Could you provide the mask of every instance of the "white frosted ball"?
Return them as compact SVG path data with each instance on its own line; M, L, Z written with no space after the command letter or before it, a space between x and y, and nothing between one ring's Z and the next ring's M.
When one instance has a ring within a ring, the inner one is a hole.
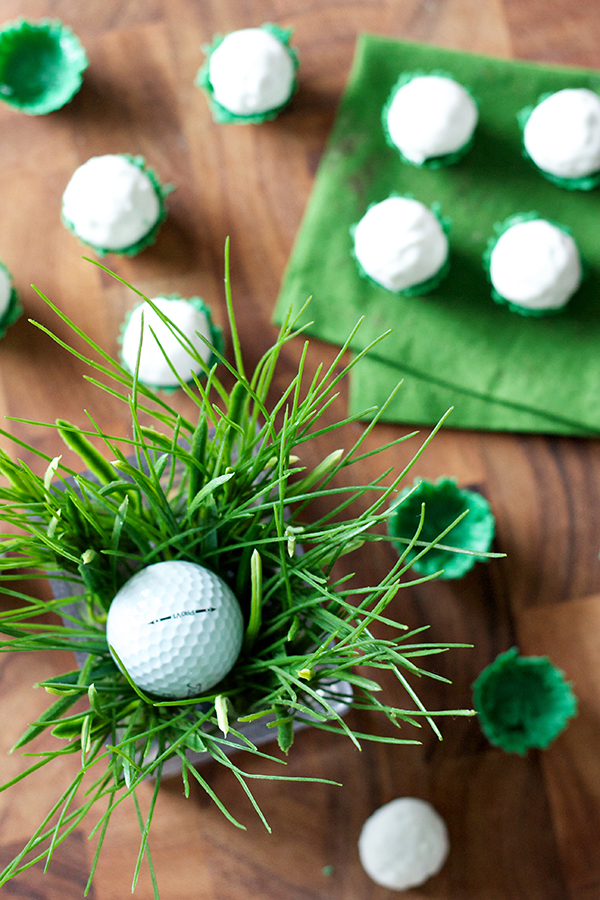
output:
M501 297L517 305L530 309L557 309L564 306L580 285L582 273L580 256L573 237L543 218L515 223L500 236L491 253L490 260L490 278L493 286Z
M390 889L403 890L420 885L441 869L449 854L449 841L446 825L435 809L427 802L417 798L403 797L394 800L382 806L367 819L362 829L358 843L360 860L367 874L378 884Z
M387 289L396 292L420 284L435 275L447 260L449 248L447 238L437 217L423 204L414 199L399 197L390 197L370 208L356 226L354 237L354 250L356 258L367 275Z
M533 161L541 170L560 178L580 178L600 170L600 98L594 91L583 89L563 89L541 101L533 110L524 127L523 139L525 149Z
M202 368L148 303L144 301L132 310L123 335L122 344L122 360L131 373L136 369L139 347L142 340L138 377L144 383L164 387L175 387L178 383L165 358L163 349L182 381L190 381L192 371L197 375ZM198 333L211 342L211 331L207 313L197 309L185 299L169 299L158 297L151 301L188 339L205 363L210 359L211 349L199 338Z
M249 28L229 33L211 54L209 61L209 79L212 86L214 99L227 110L236 115L261 114L277 108L286 102L292 93L295 71L293 60L286 46L268 31L262 28Z
M0 318L6 313L10 304L12 293L12 281L10 276L6 269L0 264Z
M428 158L442 156L459 150L471 139L478 120L478 109L473 99L463 86L450 78L435 75L416 76L396 91L387 113L387 126L390 138L406 159L416 164L421 164Z
M115 153L91 158L74 172L63 194L62 205L63 216L72 226L78 237L87 243L108 250L122 250L132 246L147 234L157 222L160 214L160 201L149 175L124 156Z

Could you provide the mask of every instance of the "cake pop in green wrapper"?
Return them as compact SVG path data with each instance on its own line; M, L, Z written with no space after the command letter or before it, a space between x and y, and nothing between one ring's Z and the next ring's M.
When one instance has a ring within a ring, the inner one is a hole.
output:
M175 293L153 298L150 302L146 300L138 304L128 313L120 333L121 358L124 365L132 374L137 372L138 380L149 387L171 393L179 388L181 382L192 384L195 377L203 377L218 359L223 347L222 330L213 322L210 309L201 297L184 298Z
M524 158L529 160L542 176L556 185L569 190L589 191L600 185L600 95L587 88L566 88L555 92L542 95L535 106L528 106L518 112L517 119L522 132Z
M486 554L491 546L495 529L495 521L488 502L481 494L458 487L455 479L441 478L436 482L416 481L414 487L403 490L395 504L388 524L389 532L398 551L406 554L407 560L418 575L429 576L443 570L441 578L454 579L462 577L474 566L479 554ZM433 547L424 552L424 546L438 540L448 528L448 533ZM458 518L457 524L450 528Z
M357 263L359 274L373 284L394 293L410 297L432 292L448 274L450 267L448 232L450 228L450 220L442 215L438 204L433 204L431 209L411 196L401 196L394 192L384 200L370 205L361 219L349 228L353 243L351 252Z
M400 76L382 110L382 122L386 143L399 153L404 162L417 166L436 168L457 163L471 148L478 119L478 107L470 92L447 73L438 70L430 72L405 72Z
M561 224L544 219L535 212L516 213L494 227L495 234L490 238L483 256L483 264L492 287L491 293L494 301L524 316L545 316L561 312L580 287L584 274L583 265L577 245L568 228Z
M535 656L519 656L518 648L514 647L496 657L495 661L483 670L473 685L474 706L478 714L481 727L490 743L510 753L525 755L530 748L545 749L565 728L569 719L577 713L577 700L562 671L553 665L547 657Z
M266 23L257 28L240 29L224 36L216 34L211 44L203 48L208 57L196 76L196 84L206 92L214 119L219 123L257 124L274 119L289 102L297 87L296 74L298 63L297 52L289 45L292 29L283 29L273 23Z
M146 163L144 157L121 153L91 157L75 170L63 193L61 216L64 225L84 243L93 248L100 257L108 253L126 256L134 256L153 243L167 214L166 197L173 188L169 185L163 186L155 173Z
M22 313L22 306L16 290L14 287L11 275L6 266L0 262L0 338L4 336L9 326L15 323Z
M81 86L83 73L88 65L86 53L77 36L59 20L43 19L35 22L20 19L6 23L0 30L0 100L29 115L43 115L59 109L69 102Z

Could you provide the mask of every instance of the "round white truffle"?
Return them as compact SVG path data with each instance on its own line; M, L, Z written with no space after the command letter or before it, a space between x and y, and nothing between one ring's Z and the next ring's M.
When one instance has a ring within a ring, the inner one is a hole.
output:
M366 274L376 282L391 291L398 292L420 284L434 276L446 262L449 250L447 238L438 218L422 203L414 199L399 197L390 197L370 208L356 226L354 237L354 252L357 260Z
M429 158L443 156L460 150L471 139L478 120L478 109L473 99L463 86L446 76L426 75L415 77L397 89L387 111L387 129L391 140L407 160L419 165Z
M131 372L135 372L141 340L142 346L139 365L138 378L145 384L161 387L174 387L179 384L165 358L165 353L182 381L190 381L192 372L197 375L201 370L201 366L147 302L143 302L132 310L122 338L122 358L125 365ZM210 359L211 351L198 335L202 335L211 342L211 331L208 316L185 299L169 299L158 297L151 301L191 343L196 351L206 363Z
M291 97L295 74L294 62L286 46L268 30L261 28L249 28L233 32L227 35L211 54L209 61L209 78L215 100L228 111L239 116L262 114L281 106Z
M0 264L0 320L5 314L9 307L12 295L12 289L13 289L11 277L5 267Z
M558 309L565 305L581 284L582 270L578 249L572 237L561 229L544 219L533 219L527 221L517 222L500 235L490 255L490 277L492 285L500 296L512 304L531 310L547 310Z
M564 89L548 96L534 108L524 127L523 138L525 149L534 163L543 171L560 178L582 178L600 170L600 97L589 89Z
M125 250L135 244L152 230L160 215L160 199L149 175L124 155L109 154L91 158L74 172L63 194L62 211L64 217L79 238L90 245L113 251Z
M449 854L449 841L446 825L435 809L427 802L417 798L403 797L394 800L382 806L365 821L358 842L360 860L367 874L378 884L390 889L403 890L421 885L441 869Z

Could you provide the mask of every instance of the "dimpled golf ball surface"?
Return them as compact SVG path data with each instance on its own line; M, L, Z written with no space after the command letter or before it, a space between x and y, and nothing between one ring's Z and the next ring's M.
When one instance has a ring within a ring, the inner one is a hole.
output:
M360 860L367 874L378 884L392 890L405 890L422 884L441 869L448 855L449 843L446 825L435 809L426 801L412 797L401 797L380 807L364 823L358 842Z
M243 636L243 616L237 599L225 582L209 570L195 563L179 560L156 563L140 570L117 593L110 606L107 621L107 639L135 684L145 692L167 698L176 699L197 696L216 684L230 671L240 652Z

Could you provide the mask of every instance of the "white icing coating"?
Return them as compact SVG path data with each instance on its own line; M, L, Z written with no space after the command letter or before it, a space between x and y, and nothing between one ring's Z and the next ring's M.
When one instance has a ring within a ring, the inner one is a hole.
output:
M277 108L286 102L292 93L295 71L293 60L286 46L272 34L263 28L249 28L229 33L212 53L209 60L209 76L214 98L220 105L235 115L261 114Z
M110 250L123 250L135 244L149 232L158 220L160 212L160 202L155 188L149 176L136 165L121 154L108 154L91 158L74 172L63 194L62 211L66 220L71 223L76 234L84 241L94 246Z
M478 109L473 99L463 86L450 78L435 75L415 76L396 91L387 114L387 127L391 139L406 159L416 164L422 164L426 159L452 153L463 147L471 138L478 121Z
M530 309L557 309L565 305L581 283L582 269L579 253L573 237L543 218L515 223L500 236L492 251L490 258L490 276L492 284L500 296L519 306Z
M4 267L0 265L0 318L2 318L6 312L9 306L12 294L12 281L10 275Z
M162 352L162 348L183 381L190 381L192 371L197 375L202 368L147 302L143 302L132 310L122 338L122 356L124 364L131 372L135 371L140 342L142 340L138 378L146 384L164 387L171 387L179 385ZM211 340L210 326L206 312L197 309L185 299L169 299L159 297L152 299L155 305L187 338L204 361L208 362L212 351L203 342L196 332ZM152 332L157 336L158 343Z
M425 206L417 200L401 197L391 197L371 207L356 226L354 241L355 256L367 275L387 289L396 292L424 282L437 273L448 257L448 241L437 217Z
M449 853L449 841L446 825L435 809L427 802L417 798L403 797L394 800L382 806L366 820L360 835L358 845L360 860L367 874L378 884L392 890L405 890L422 884L441 869Z
M525 149L535 164L544 171L562 178L580 178L600 170L600 98L594 91L583 89L563 89L541 101L533 110L524 127L523 137Z

